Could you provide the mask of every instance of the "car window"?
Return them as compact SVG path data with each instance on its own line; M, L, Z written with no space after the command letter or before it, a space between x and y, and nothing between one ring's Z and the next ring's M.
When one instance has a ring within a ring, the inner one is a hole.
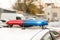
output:
M54 40L59 36L59 33L55 31L52 31L50 32Z
M52 34L56 35L60 34L59 33L55 31L51 31Z
M42 39L43 40L51 40L51 37L49 33L46 33Z

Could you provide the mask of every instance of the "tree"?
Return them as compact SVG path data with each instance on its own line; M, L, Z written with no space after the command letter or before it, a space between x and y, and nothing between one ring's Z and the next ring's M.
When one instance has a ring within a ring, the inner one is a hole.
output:
M32 0L24 0L24 2L20 3L19 0L18 0L13 8L16 10L18 10L18 11L22 11L27 13L30 13L30 14L35 14L35 15L39 13L40 14L40 13L44 13L44 11L42 11L42 7L41 8L37 8L37 6L36 5L32 4L33 1ZM29 3L28 1L30 1ZM27 2L28 2L28 3Z
M21 11L25 12L26 10L27 5L23 3L15 3L15 6L13 6L13 9L20 11Z

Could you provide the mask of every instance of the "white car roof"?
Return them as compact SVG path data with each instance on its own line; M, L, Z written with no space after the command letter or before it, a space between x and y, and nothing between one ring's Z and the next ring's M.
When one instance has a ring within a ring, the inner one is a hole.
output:
M48 30L44 29L46 30L41 30L43 31L36 33L38 34L31 39L33 40L41 40L43 37L44 36L50 31Z
M44 31L42 32L42 29L25 29L25 30L23 30L19 28L2 28L0 29L0 40L31 40L35 34L36 35L37 33L39 33L39 32L41 33L40 35L42 36L43 34L46 33L47 31L46 32ZM41 32L40 32L41 31ZM42 32L42 33L41 32ZM44 32L44 33L43 32ZM43 34L42 33L43 33Z

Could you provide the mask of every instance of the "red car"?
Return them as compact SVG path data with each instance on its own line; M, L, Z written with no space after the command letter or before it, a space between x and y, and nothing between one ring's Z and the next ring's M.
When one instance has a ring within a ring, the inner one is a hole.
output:
M13 27L11 26L16 25L23 26L23 20L11 20L6 23L7 24L9 25L7 26Z

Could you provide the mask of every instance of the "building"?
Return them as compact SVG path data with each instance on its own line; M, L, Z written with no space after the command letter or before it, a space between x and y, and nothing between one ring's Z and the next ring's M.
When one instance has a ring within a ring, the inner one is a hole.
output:
M57 6L56 8L52 8L52 19L55 20L60 20L60 7L58 8Z
M45 9L45 14L46 16L49 21L56 21L60 20L60 6L59 8L57 7L53 7L55 8Z

